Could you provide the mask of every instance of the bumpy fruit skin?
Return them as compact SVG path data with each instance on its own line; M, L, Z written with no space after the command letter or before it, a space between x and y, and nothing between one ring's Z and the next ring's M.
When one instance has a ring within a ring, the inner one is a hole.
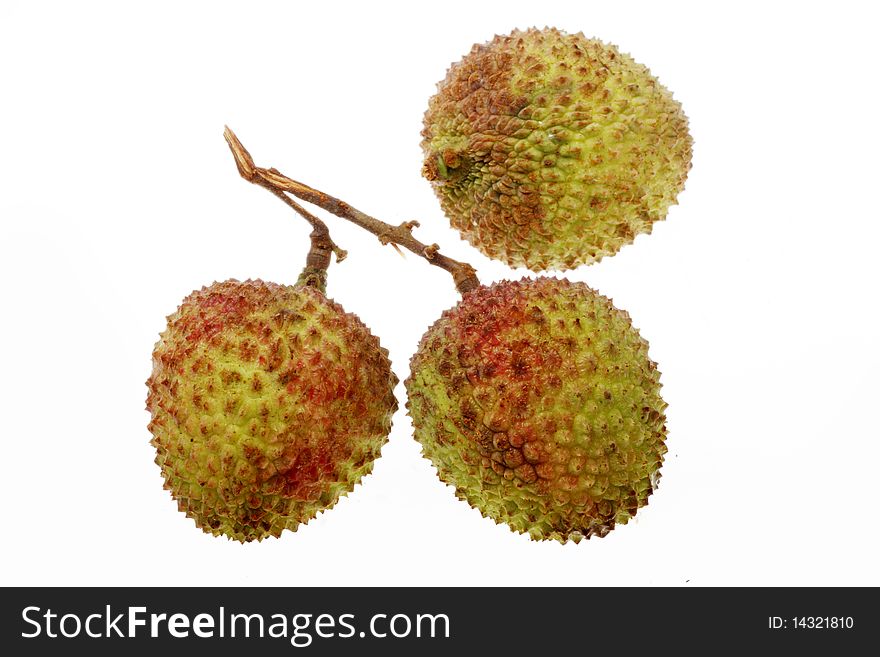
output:
M654 222L663 219L683 188L691 160L692 142L681 106L647 69L612 45L551 29L531 29L493 38L489 44L475 45L469 54L450 68L425 112L422 147L425 156L423 175L430 181L451 224L487 256L534 270L571 269L615 253L641 233L649 233Z
M349 314L314 287L293 287L261 282L228 280L191 293L172 316L155 347L146 408L153 414L149 426L166 486L182 510L206 532L244 542L280 534L285 529L293 530L333 504L371 470L390 431L391 417L398 406L392 391L397 382L384 348L355 315Z
M415 435L443 481L456 487L457 495L487 516L535 539L575 540L605 535L618 524L626 523L648 500L657 483L666 448L665 403L660 395L659 371L648 355L648 345L630 323L629 316L584 284L548 278L503 282L469 292L426 332L411 362L411 374L406 383Z

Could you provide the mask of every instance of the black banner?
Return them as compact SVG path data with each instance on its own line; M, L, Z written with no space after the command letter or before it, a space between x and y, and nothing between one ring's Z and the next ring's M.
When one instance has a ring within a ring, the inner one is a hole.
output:
M163 655L192 654L193 649L209 650L214 654L241 654L243 650L259 650L261 654L345 654L357 651L382 651L382 655L450 655L449 650L489 651L493 654L553 655L561 651L619 650L628 655L635 650L706 651L764 648L852 651L880 640L876 589L804 588L797 589L495 588L199 588L7 588L2 590L2 646L9 655L37 649L38 654L60 654L79 649L90 655L116 655L131 649L161 650Z

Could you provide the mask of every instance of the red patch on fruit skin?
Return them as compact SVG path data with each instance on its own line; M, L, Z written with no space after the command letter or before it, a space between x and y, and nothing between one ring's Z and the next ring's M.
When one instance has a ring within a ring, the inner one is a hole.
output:
M284 288L274 283L265 283L261 281L246 281L242 283L234 280L221 282L194 292L185 299L178 310L178 316L175 322L191 342L208 341L228 327L246 325L251 319L255 310L267 303ZM260 335L266 332L250 327L253 334Z
M553 341L548 339L546 322L543 311L535 303L545 291L542 283L526 282L522 285L514 283L480 288L467 294L458 307L444 313L442 320L445 338L478 365L467 369L468 381L475 387L474 398L480 400L479 390L483 387L497 391L490 398L497 399L492 412L500 411L509 418L522 418L516 427L493 426L495 420L483 416L490 408L470 408L468 398L464 398L460 418L452 418L463 434L470 438L481 453L490 447L481 444L483 437L477 429L488 423L491 430L511 430L512 439L506 455L499 451L491 468L501 476L508 468L530 485L538 478L533 467L549 462L552 453L543 446L548 436L531 426L530 419L537 412L530 404L531 390L544 390L550 387L550 380L563 365L563 359ZM451 367L446 370L452 386L455 369Z
M276 476L281 481L280 485L286 498L306 501L316 499L324 488L322 483L335 478L338 464L350 460L352 453L351 447L344 438L334 435L331 430L324 438L320 444L303 448L294 455L288 467L279 470Z

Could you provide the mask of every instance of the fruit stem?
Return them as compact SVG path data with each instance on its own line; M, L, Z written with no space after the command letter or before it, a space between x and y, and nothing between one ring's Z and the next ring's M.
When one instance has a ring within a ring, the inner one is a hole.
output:
M341 200L285 176L273 168L267 169L256 167L249 153L230 129L225 127L224 136L235 158L240 175L247 180L264 187L283 199L302 215L304 210L284 193L289 193L330 213L347 220L376 235L382 244L400 245L436 266L448 271L453 277L457 290L462 294L479 287L480 283L476 275L476 270L469 264L457 261L439 253L438 244L424 245L413 236L412 229L420 224L416 221L409 221L396 226L386 223L358 210Z
M298 280L298 285L315 286L323 292L326 290L327 272L331 259L331 253L336 255L337 262L341 262L347 256L347 252L334 243L330 236L328 227L322 220L312 214L288 196L282 191L259 175L250 155L227 126L224 135L235 159L240 175L247 180L266 189L293 209L314 228L310 234L311 245L306 260L306 265Z

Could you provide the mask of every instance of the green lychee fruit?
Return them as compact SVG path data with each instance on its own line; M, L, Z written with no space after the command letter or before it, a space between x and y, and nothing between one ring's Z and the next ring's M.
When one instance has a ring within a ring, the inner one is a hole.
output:
M656 364L648 356L648 345L631 323L628 315L585 284L549 278L502 282L468 292L425 333L411 362L411 374L406 383L415 435L443 481L455 487L457 495L485 515L535 539L575 540L605 535L617 525L628 522L656 488L666 446L665 408Z
M153 414L149 425L165 485L181 508L203 531L245 542L294 530L323 510L331 507L370 471L390 431L392 415L398 406L392 391L397 382L385 350L356 315L348 314L314 286L286 286L254 280L227 280L191 293L171 317L155 348L146 407Z
M423 175L430 181L452 226L487 256L534 270L571 269L615 253L664 218L682 189L691 163L692 142L681 106L646 68L610 44L553 29L529 29L474 46L469 54L450 67L425 113L422 146L424 157Z

